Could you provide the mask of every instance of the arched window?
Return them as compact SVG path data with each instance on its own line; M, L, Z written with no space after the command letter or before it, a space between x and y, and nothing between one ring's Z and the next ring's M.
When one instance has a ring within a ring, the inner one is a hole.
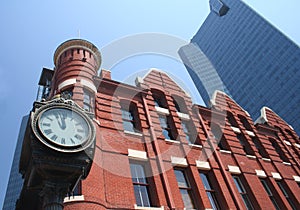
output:
M185 102L183 98L179 96L173 95L172 97L175 108L177 112L187 113L187 108L185 104Z
M225 139L222 131L219 125L214 123L211 126L211 131L214 136L215 139L218 143L218 147L222 150L229 150L229 146Z
M138 116L137 107L135 103L124 101L122 101L121 104L122 119L123 123L123 127L125 131L134 132L140 132L140 124Z
M250 124L246 118L244 116L238 115L239 118L246 130L252 131L253 130Z
M92 93L89 90L85 89L83 91L83 106L84 110L91 112L93 111L93 102L94 98Z
M279 155L280 159L284 162L288 162L288 158L287 157L284 153L282 149L276 140L272 138L269 138L270 141L277 154Z
M152 89L152 98L153 96L155 106L165 108L169 107L167 105L166 99L164 93L158 90L154 89Z
M227 111L227 116L226 117L230 125L234 127L239 127L237 122L234 117L232 113L228 112Z

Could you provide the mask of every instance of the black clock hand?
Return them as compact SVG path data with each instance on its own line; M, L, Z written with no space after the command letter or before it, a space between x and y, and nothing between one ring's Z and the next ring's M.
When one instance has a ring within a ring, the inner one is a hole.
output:
M65 123L66 115L65 117L64 113L59 113L59 115L61 122L60 128L64 130L66 127L66 121Z
M62 125L59 119L60 117L59 113L55 113L55 115L54 113L55 117L57 120L59 127L62 128Z

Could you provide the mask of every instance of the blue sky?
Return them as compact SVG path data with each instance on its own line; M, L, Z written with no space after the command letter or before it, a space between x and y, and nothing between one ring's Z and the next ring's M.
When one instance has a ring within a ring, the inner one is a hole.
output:
M73 38L78 38L80 33L80 38L87 39L96 45L100 49L127 36L144 33L153 33L169 35L188 42L198 29L209 12L208 0L126 0L93 0L80 1L76 0L60 0L44 1L32 0L20 1L13 0L2 2L0 9L0 44L1 48L0 67L0 106L1 114L0 123L1 141L0 154L2 162L0 177L0 204L2 205L8 179L19 128L22 116L28 114L36 97L38 80L43 67L53 68L53 54L57 46L64 41ZM202 103L189 77L181 63L169 57L156 54L155 55L135 56L120 62L111 69L113 79L127 82L128 76L152 67L162 69L173 75L184 87L190 91L196 103ZM299 26L300 14L298 10L300 6L300 0L244 0L254 9L289 37L300 46L300 33Z

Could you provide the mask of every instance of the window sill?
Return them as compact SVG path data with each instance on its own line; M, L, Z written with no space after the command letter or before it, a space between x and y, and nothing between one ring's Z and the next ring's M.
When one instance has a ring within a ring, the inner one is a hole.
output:
M251 159L256 159L256 156L252 155L247 155L245 156Z
M180 118L186 120L190 120L190 116L188 114L180 112L177 112L177 114L179 117Z
M85 199L84 200L84 195L79 195L75 196L65 197L63 203L74 202L80 201L84 201Z
M135 203L134 208L134 209L145 210L164 210L164 207L163 206L159 207L145 207L137 206Z
M221 154L222 153L231 154L232 152L228 150L219 150Z
M155 107L156 111L160 113L160 114L169 115L170 113L168 109L156 106Z
M124 133L137 136L141 136L140 137L144 135L141 133L133 132L125 130L124 129Z
M166 142L171 143L180 144L180 141L168 139L165 139Z
M271 159L267 158L263 158L261 159L267 162L271 162Z
M202 149L202 145L192 144L187 144L191 147L193 147L197 148Z
M291 163L287 162L283 162L284 165L291 165Z

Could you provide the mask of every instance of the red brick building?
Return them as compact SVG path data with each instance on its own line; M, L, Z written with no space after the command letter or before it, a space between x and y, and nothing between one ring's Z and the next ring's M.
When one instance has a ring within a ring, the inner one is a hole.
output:
M110 71L102 69L99 77L97 71L101 62L100 54L95 46L85 40L69 40L58 47L54 55L55 71L44 70L44 78L47 72L52 76L51 89L48 99L58 94L65 97L70 97L86 110L94 114L94 123L96 127L96 144L94 160L88 177L79 183L73 195L65 198L64 205L66 210L83 209L176 209L180 210L187 209L300 209L300 145L299 138L292 128L274 112L266 107L261 110L261 117L254 123L248 113L226 94L217 91L212 101L212 108L193 104L189 95L173 80L166 73L153 68L142 78L137 78L135 86L121 83L112 79Z

